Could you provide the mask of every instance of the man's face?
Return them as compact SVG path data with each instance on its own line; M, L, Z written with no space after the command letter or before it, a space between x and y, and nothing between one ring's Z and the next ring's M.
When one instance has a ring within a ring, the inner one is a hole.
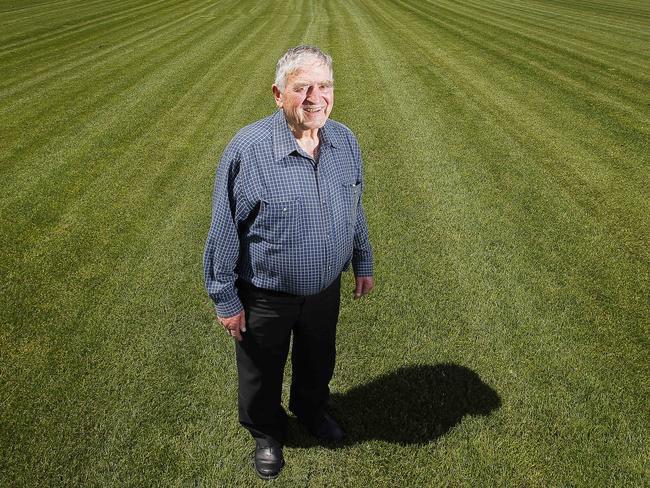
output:
M273 84L273 91L277 106L282 109L291 129L301 131L322 128L329 116L333 106L333 82L330 71L326 66L316 61L306 63L300 70L289 75L287 79L284 92L280 92L277 86Z

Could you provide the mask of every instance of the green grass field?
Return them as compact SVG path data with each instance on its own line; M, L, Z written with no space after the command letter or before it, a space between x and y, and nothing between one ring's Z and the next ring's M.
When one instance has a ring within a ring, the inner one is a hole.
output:
M212 307L203 289L201 257L210 219L210 199L216 165L224 146L239 128L275 110L270 89L276 59L290 46L312 42L334 55L337 100L332 116L356 131L366 164L365 206L375 251L377 288L371 297L354 303L351 276L345 276L332 406L351 436L337 449L318 446L293 423L286 467L275 486L343 487L496 486L650 486L650 3L640 0L297 1L275 2L196 0L0 0L0 486L261 486L249 465L252 441L237 422L235 362L232 342L214 322Z

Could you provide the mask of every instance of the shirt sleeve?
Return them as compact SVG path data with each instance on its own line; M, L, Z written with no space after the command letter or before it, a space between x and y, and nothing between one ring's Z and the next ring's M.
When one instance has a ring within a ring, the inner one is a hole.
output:
M368 277L373 276L373 255L368 232L368 226L364 210L362 205L364 184L363 183L363 164L359 147L355 138L353 136L353 150L358 170L360 185L361 183L361 193L355 226L353 246L352 265L355 277Z
M217 171L212 200L212 219L206 243L203 262L204 266L205 285L208 293L215 304L217 315L221 317L230 317L238 314L243 308L235 286L237 275L235 271L239 260L240 244L237 228L236 217L237 201L240 193L237 178L240 168L238 156L230 144L224 152Z
M357 215L357 220L355 226L355 231L353 247L352 267L356 277L368 277L373 276L373 256L368 234L368 228L367 223L363 209L360 203Z

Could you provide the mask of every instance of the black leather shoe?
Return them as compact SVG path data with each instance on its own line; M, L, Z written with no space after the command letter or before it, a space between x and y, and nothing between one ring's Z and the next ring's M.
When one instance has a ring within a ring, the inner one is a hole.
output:
M323 441L330 442L341 442L345 437L345 432L334 418L325 412L321 421L321 422L314 427L308 429L312 435Z
M269 480L277 478L284 465L284 460L281 446L262 446L257 442L253 462L255 470L260 478Z

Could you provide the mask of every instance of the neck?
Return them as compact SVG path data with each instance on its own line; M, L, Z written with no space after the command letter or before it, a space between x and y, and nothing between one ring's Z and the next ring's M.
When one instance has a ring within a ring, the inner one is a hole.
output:
M289 127L293 135L298 141L299 143L302 141L307 142L312 141L316 141L316 144L319 140L319 129L313 129L301 130L293 128L290 124Z
M293 135L296 139L300 147L308 154L316 160L318 153L318 149L320 142L319 133L319 129L297 130L290 126L291 131Z

